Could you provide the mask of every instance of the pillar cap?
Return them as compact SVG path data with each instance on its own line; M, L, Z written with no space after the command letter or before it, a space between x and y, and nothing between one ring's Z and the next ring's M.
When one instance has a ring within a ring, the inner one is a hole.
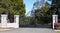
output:
M59 16L57 15L51 15L54 16Z
M20 16L18 15L13 15L16 16Z

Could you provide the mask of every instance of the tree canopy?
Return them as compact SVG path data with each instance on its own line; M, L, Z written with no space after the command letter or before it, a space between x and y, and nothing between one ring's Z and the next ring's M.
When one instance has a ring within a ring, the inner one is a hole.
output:
M25 14L25 3L24 5L23 0L0 0L0 14L4 13L6 14L17 15L15 14L21 15Z
M41 7L41 8L36 10L35 12L38 17L38 15L43 16L47 16L45 15L50 8L51 7L48 3L47 1L45 4L45 6Z

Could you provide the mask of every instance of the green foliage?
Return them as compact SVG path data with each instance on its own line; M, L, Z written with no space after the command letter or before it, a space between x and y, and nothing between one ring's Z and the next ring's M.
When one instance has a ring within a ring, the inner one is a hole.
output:
M53 14L58 14L58 9L60 6L59 2L60 4L60 0L52 0L52 6L53 10L50 11L53 11Z
M24 5L23 0L1 0L0 3L0 13L1 15L4 11L5 14L17 15L21 15L25 14L25 3Z
M53 14L59 14L60 17L59 7L60 8L60 0L52 0L52 4L51 5L52 5L52 7L47 2L45 3L45 7L42 7L42 8L36 10L35 15L36 15L36 18L41 23L41 22L44 23L44 19L46 21L46 20L49 20L47 22L51 21L50 22L53 21L51 20ZM47 19L44 18L47 16ZM40 19L42 19L40 20ZM48 16L49 16L49 17ZM45 22L46 23L46 22Z
M39 24L42 24L47 23L45 24L52 22L50 20L50 16L47 15L47 13L51 6L47 3L49 2L46 2L45 5L46 6L44 6L39 9L35 10L35 17L37 20L38 25Z
M46 14L47 12L50 8L51 6L47 3L49 2L46 2L44 7L42 7L39 9L38 9L36 13L38 13L38 15L44 16L48 16Z

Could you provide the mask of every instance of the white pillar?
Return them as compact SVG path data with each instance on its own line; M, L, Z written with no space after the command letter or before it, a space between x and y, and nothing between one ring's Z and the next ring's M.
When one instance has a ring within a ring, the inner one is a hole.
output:
M19 15L14 15L14 23L16 23L16 27L14 28L19 28Z
M58 22L58 15L52 15L53 17L53 30L54 28L54 23L57 22Z
M2 28L6 28L7 26L7 15L6 14L2 14L1 16L1 20Z

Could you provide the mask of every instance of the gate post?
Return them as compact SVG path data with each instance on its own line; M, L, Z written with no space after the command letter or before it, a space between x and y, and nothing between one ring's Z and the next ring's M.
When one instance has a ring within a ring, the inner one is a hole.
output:
M6 14L2 14L1 17L1 22L2 26L0 27L4 28L7 28L7 15Z
M54 23L57 22L58 22L58 15L52 15L53 17L53 30L54 28Z
M19 15L14 15L14 21L16 24L15 28L19 28Z

